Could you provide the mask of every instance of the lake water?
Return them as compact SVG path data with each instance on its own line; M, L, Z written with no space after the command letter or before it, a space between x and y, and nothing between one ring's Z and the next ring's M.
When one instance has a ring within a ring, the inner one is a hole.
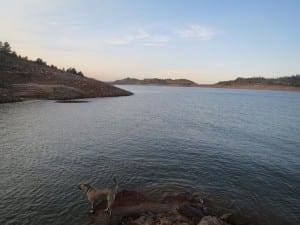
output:
M116 176L120 183L120 188L138 188L153 196L162 196L187 190L197 191L208 204L212 204L217 212L231 212L243 215L246 221L272 225L290 224L299 224L300 206L300 92L294 92L220 89L136 86L121 86L136 94L128 97L90 99L89 103L57 103L53 101L32 101L0 105L0 224L49 225L85 224L88 220L87 212L90 207L84 195L76 186L81 182L90 182L95 186L103 187L112 185L112 177Z

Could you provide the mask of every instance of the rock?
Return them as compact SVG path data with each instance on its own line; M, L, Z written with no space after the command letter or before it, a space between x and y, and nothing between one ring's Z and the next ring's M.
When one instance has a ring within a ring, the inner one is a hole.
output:
M128 222L123 222L122 225L138 225L138 224L132 221L126 221Z
M136 223L135 224L141 225L145 224L146 217L145 216L141 216L132 222Z
M172 221L169 219L165 217L159 219L159 223L157 224L162 225L172 225Z
M219 218L214 216L205 216L205 218L204 216L198 224L199 225L227 225L229 224L225 222Z
M232 215L232 213L225 213L227 214L223 214L220 218L222 220L226 222L228 222L229 219Z
M180 223L180 224L183 223L187 223L191 221L186 217L183 216L179 214L175 216L174 220Z
M196 223L204 216L204 214L200 205L192 204L185 204L181 206L177 210L179 214L183 216Z

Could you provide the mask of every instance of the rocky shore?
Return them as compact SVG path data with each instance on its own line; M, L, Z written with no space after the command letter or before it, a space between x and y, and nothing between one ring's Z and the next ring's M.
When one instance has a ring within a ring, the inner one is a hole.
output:
M21 58L0 53L0 103L14 102L31 99L67 100L84 98L107 97L125 96L132 95L132 93L97 80L74 74L46 65L40 65L32 61Z
M168 196L162 201L152 199L137 191L122 190L117 194L111 217L104 210L106 207L106 201L101 202L95 209L94 213L90 215L90 222L86 225L109 225L107 224L124 225L228 225L230 224L235 225L239 224L235 219L234 215L229 213L221 215L215 215L196 194L188 193L183 193L172 196Z

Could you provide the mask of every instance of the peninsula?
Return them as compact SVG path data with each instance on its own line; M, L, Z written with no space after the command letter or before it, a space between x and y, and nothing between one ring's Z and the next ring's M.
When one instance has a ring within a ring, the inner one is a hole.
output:
M112 84L121 85L150 85L169 86L179 86L190 87L194 87L198 86L198 84L190 80L186 79L161 79L155 78L139 80L140 79L130 78L129 77L124 79L120 80L113 81Z
M132 95L131 92L118 88L106 83L90 78L85 77L82 72L77 72L75 68L70 68L66 70L60 69L53 65L49 66L43 60L39 58L35 61L29 60L25 57L18 56L15 52L11 51L9 44L7 42L3 44L0 41L0 103L13 102L31 99L67 100L73 99L103 97L126 96Z

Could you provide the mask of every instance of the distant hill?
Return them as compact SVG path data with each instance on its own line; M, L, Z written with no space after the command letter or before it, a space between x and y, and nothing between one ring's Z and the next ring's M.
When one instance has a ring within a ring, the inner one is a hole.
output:
M49 66L44 62L40 60L34 61L29 60L16 55L17 53L1 51L0 47L0 103L18 101L26 99L49 99L60 100L84 98L102 97L125 96L131 95L132 93L97 80L85 77L81 72L77 72L74 68L71 68L66 71L58 69L54 66Z
M259 89L263 89L294 90L300 90L300 75L296 75L292 76L283 77L275 78L265 78L261 77L243 78L238 78L234 80L226 81L222 81L217 83L213 85L214 87L233 88L242 88Z
M198 84L192 81L185 79L159 79L157 78L140 80L135 78L126 78L121 80L117 80L111 83L113 84L122 85L156 85L173 86L196 87L221 88L229 88L246 89L281 90L285 90L300 91L300 75L295 75L293 76L289 76L277 78L265 78L261 77L241 78L240 77L234 80L225 81L221 81L214 84Z
M141 80L133 78L124 78L126 79L118 80L112 82L113 84L122 85L153 85L172 86L176 86L193 87L198 86L198 84L192 81L185 79L157 79L159 78L145 79Z

